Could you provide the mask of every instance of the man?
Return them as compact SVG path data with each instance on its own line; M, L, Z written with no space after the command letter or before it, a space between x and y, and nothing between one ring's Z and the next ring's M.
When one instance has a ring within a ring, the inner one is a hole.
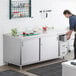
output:
M69 30L66 34L68 40L69 40L73 31L76 31L76 15L72 14L69 10L64 10L64 12L63 13L66 18L69 18L69 22L70 26ZM75 33L74 45L74 59L76 59L76 35Z

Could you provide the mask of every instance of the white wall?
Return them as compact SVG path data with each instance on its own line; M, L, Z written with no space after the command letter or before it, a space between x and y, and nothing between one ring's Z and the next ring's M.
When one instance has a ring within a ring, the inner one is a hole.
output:
M42 26L46 24L49 26L54 26L56 30L57 29L60 30L64 30L68 25L68 19L66 19L63 15L63 10L65 9L69 9L73 12L75 13L76 11L75 4L76 6L75 2L76 2L75 0L32 0L32 16L35 18L28 18L14 19L9 20L9 0L0 0L0 65L3 65L3 35L2 37L3 33L7 33L10 32L11 28L15 28L14 27L18 28L19 31L25 30L26 28L29 29L35 27ZM41 9L51 9L52 11L49 15L48 19L46 20L45 21L45 22L41 19L40 15L39 10L43 10Z

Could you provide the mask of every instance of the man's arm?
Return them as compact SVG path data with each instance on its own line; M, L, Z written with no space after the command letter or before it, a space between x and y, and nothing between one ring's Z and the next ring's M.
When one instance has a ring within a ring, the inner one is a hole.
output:
M74 30L70 30L66 33L67 37L67 40L69 40L73 31Z
M69 40L73 31L74 31L75 24L75 20L72 16L69 20L70 26L69 30L66 34L67 36L68 41Z

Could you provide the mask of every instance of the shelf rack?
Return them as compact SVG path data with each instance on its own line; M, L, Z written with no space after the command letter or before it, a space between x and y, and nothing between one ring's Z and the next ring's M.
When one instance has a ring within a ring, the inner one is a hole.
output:
M11 11L9 11L10 17L9 15L10 20L12 18L20 18L27 17L31 17L31 0L18 1L14 1L10 0L10 6L9 10Z

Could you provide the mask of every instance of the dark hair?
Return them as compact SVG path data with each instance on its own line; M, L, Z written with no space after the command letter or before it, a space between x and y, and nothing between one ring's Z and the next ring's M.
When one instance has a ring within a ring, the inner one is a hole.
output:
M65 15L68 14L73 14L68 10L64 10L63 14Z

